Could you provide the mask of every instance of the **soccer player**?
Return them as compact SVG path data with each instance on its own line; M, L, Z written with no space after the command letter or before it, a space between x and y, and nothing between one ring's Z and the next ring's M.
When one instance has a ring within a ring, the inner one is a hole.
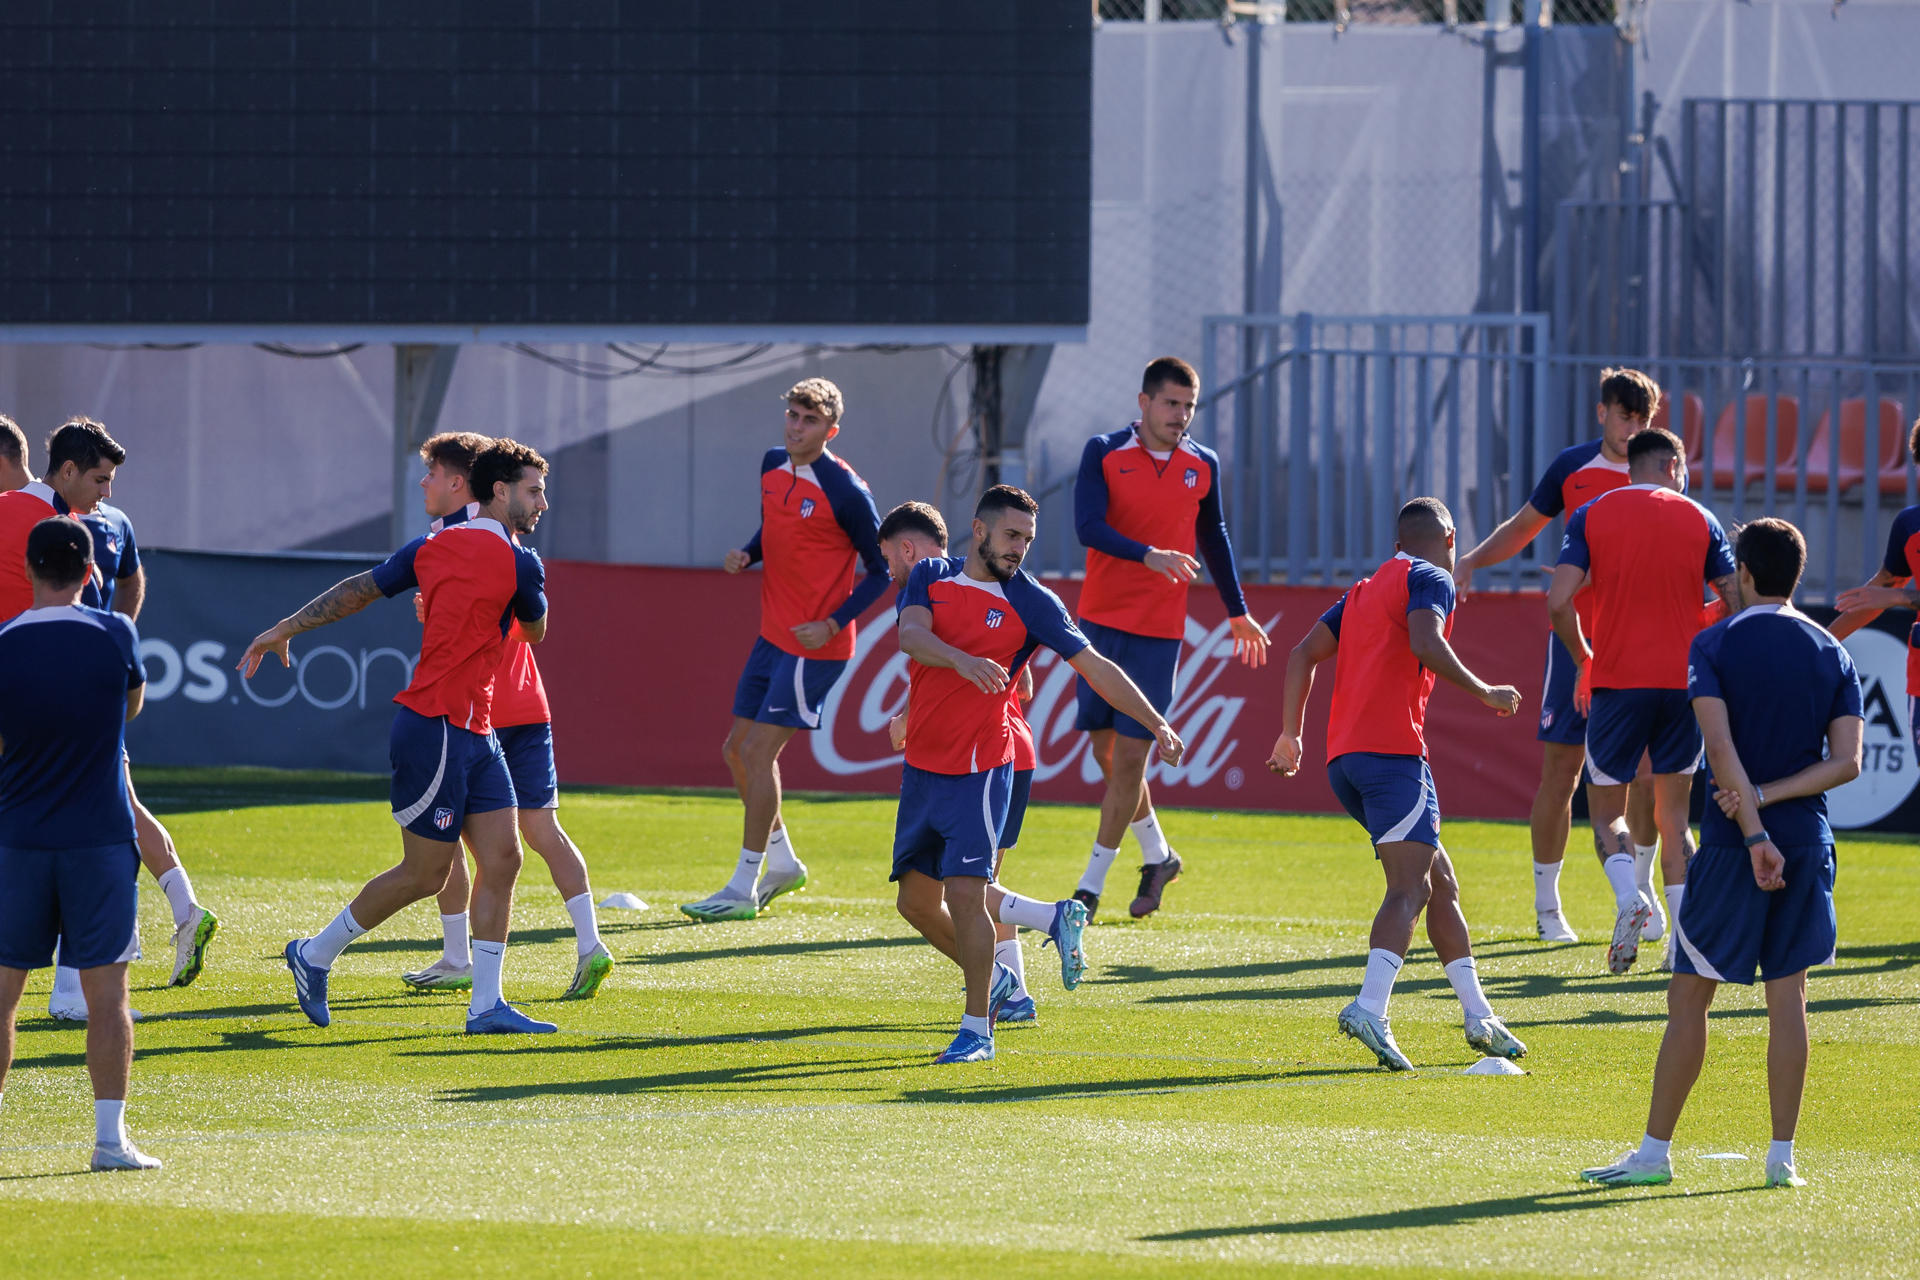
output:
M131 620L136 617L145 596L145 581L132 540L131 524L121 512L106 505L118 467L126 461L126 451L98 422L78 417L59 426L48 439L48 472L44 483L30 480L22 438L19 474L29 477L21 489L0 494L0 563L23 563L25 539L33 523L56 514L76 513L94 536L94 564L83 594L83 604L102 609L116 607ZM199 903L167 829L140 801L129 777L126 785L135 816L137 839L142 861L165 894L174 922L175 963L170 985L185 987L197 978L220 921ZM58 964L49 1003L49 1014L59 1020L85 1021L87 1008L76 969ZM25 600L0 588L0 619L11 617L27 606ZM3 575L8 589L15 586L10 573ZM0 449L7 433L0 432Z
M10 492L23 488L35 479L28 466L28 447L25 434L16 422L6 414L0 413L0 492Z
M80 605L92 551L89 531L72 517L50 517L30 530L22 556L34 586L29 607L0 629L0 885L0 1087L13 1058L16 1014L29 970L49 965L57 941L64 958L77 967L89 1013L85 1056L93 1087L96 1134L91 1166L94 1171L160 1168L160 1162L140 1152L126 1132L125 1111L132 1055L127 976L136 927L136 881L140 865L122 761L124 724L141 710L145 678L132 621Z
M532 649L516 629L511 631L493 682L492 721L513 781L520 837L545 861L576 932L576 969L562 999L591 999L613 966L612 956L601 940L585 859L557 820L557 781L549 707ZM463 432L438 434L422 444L421 455L428 468L420 483L434 532L479 516L481 504L471 501L470 472L475 456L494 442L486 436ZM405 983L422 989L470 987L472 976L469 918L471 883L464 857L456 856L438 902L443 932L443 955L423 970L402 974ZM512 530L516 538L533 533L531 524ZM424 624L424 597L415 596L417 609ZM537 523L538 511L526 512Z
M761 526L746 545L726 553L722 568L735 574L762 560L761 628L736 688L732 723L722 751L744 806L743 842L734 873L719 891L698 902L682 904L681 912L700 922L752 919L781 895L804 887L808 873L796 854L782 813L778 756L796 731L818 729L824 701L854 652L855 621L886 591L890 578L877 541L879 517L866 483L826 445L839 434L844 404L839 387L823 378L808 378L786 394L785 447L770 449L761 462ZM864 566L865 576L855 585L855 564Z
M1915 590L1914 577L1920 570L1920 505L1902 509L1893 518L1882 566L1863 586L1840 593L1835 603L1842 612L1831 625L1831 634L1842 640L1873 620L1885 609L1913 610L1920 607L1920 590ZM1906 686L1909 705L1909 724L1916 751L1920 754L1920 627L1910 628ZM1920 419L1916 419L1909 436L1909 454L1920 463Z
M357 612L377 598L417 587L426 600L420 656L411 682L398 696L390 742L393 816L402 829L403 860L374 879L317 936L289 941L284 952L301 1009L317 1027L329 1024L328 971L347 944L414 902L434 896L444 887L463 835L479 866L472 894L473 970L467 1033L539 1033L557 1030L553 1023L531 1019L503 999L501 985L514 882L520 865L511 775L490 723L491 684L512 622L530 644L544 639L548 611L539 556L514 541L509 529L530 528L546 507L544 458L518 441L497 440L476 456L471 473L472 492L486 498L478 517L411 541L375 569L346 579L253 640L238 667L249 678L269 652L290 666L290 638Z
M993 1021L1017 986L1012 971L995 961L995 922L1044 930L1061 955L1063 985L1072 990L1086 968L1080 935L1088 917L1084 906L1071 898L1050 904L1007 892L990 882L1012 789L1014 739L1007 691L1037 646L1049 646L1123 712L1150 726L1166 763L1177 764L1183 749L1179 737L1120 668L1100 655L1073 624L1060 600L1019 568L1035 536L1038 505L1020 489L998 484L984 493L974 515L972 548L965 558L930 559L913 567L903 594L898 626L900 648L910 658L909 721L893 856L899 913L964 972L967 999L960 1029L937 1063L991 1061Z
M1560 451L1525 503L1477 546L1459 558L1454 575L1459 598L1468 597L1473 571L1505 562L1524 550L1554 517L1577 510L1592 498L1628 483L1626 450L1632 435L1648 425L1662 398L1658 383L1637 369L1609 368L1602 371L1596 410L1601 437ZM1543 747L1541 777L1530 818L1537 937L1550 942L1575 942L1579 939L1565 919L1559 884L1572 821L1571 807L1585 760L1586 716L1575 704L1575 672L1572 657L1550 626L1548 633L1544 696L1536 734ZM1665 920L1650 884L1657 839L1650 780L1629 785L1627 817L1633 838L1637 882L1656 912L1643 930L1643 940L1658 940L1665 932ZM1575 599L1582 625L1591 633L1594 625L1591 592Z
M913 566L924 559L946 556L948 531L939 511L927 503L910 501L893 508L881 521L879 541L893 581L903 587ZM1029 800L1037 758L1032 731L1021 706L1035 694L1030 664L1022 668L1009 690L1009 723L1014 735L1013 775L1008 814L1001 831L993 868L995 880L1001 875L1006 854L1017 845ZM1014 974L1015 991L999 1011L998 1023L1031 1023L1037 1021L1037 1005L1025 982L1024 958L1016 926L996 921L994 959ZM905 748L910 709L906 705L889 720L889 735L894 751Z
M1527 1049L1494 1013L1479 981L1454 869L1440 841L1440 813L1424 735L1426 709L1438 675L1461 687L1504 718L1517 712L1521 694L1511 685L1488 686L1462 663L1448 642L1456 600L1452 571L1456 535L1450 513L1438 499L1421 496L1402 506L1396 526L1396 556L1349 589L1291 651L1285 679L1283 728L1268 762L1270 770L1291 777L1302 766L1304 717L1318 664L1337 656L1327 747L1329 781L1346 811L1367 830L1386 881L1386 894L1371 926L1369 954L1359 995L1337 1016L1339 1031L1360 1041L1390 1071L1413 1069L1389 1030L1388 1003L1423 909L1427 916L1427 934L1463 1009L1466 1042L1483 1055L1518 1059Z
M1806 1185L1796 1172L1793 1147L1809 1059L1805 972L1832 957L1836 943L1834 838L1827 819L1825 792L1859 776L1862 760L1863 700L1853 664L1844 646L1790 603L1807 555L1801 533L1786 521L1765 517L1742 526L1737 535L1739 613L1695 636L1689 652L1688 693L1704 734L1714 803L1707 804L1675 934L1679 943L1668 991L1668 1022L1655 1066L1648 1123L1640 1146L1611 1165L1582 1171L1582 1179L1610 1185L1666 1184L1672 1180L1670 1146L1682 1109L1704 1063L1710 1006L1721 981L1751 986L1757 969L1764 986L1768 1021L1767 1075L1772 1127L1764 1181L1769 1187Z
M1633 435L1628 448L1630 484L1589 501L1571 515L1547 600L1556 633L1574 659L1577 685L1591 691L1587 714L1588 801L1598 856L1615 895L1617 914L1608 956L1609 971L1625 974L1634 962L1655 907L1636 874L1634 845L1625 816L1627 786L1644 755L1650 757L1667 915L1678 914L1693 846L1688 814L1692 777L1701 760L1702 738L1686 695L1686 652L1702 620L1702 582L1708 582L1730 612L1738 609L1734 558L1717 518L1685 494L1685 446L1664 428L1646 428ZM1593 597L1594 637L1590 647L1575 601L1584 590Z
M1187 586L1198 574L1197 546L1229 615L1235 654L1251 668L1264 663L1269 641L1265 630L1248 614L1222 509L1223 473L1216 453L1187 436L1198 398L1198 374L1185 360L1162 356L1146 366L1138 399L1140 419L1127 428L1091 439L1084 449L1075 490L1076 531L1089 552L1079 609L1084 635L1143 689L1156 713L1164 717L1171 704L1187 616ZM1145 773L1154 735L1149 726L1120 711L1083 678L1078 683L1077 726L1090 734L1092 752L1107 781L1088 865L1073 895L1094 915L1125 831L1134 832L1144 861L1129 915L1141 919L1159 909L1166 887L1181 876L1182 862L1170 847L1155 815Z

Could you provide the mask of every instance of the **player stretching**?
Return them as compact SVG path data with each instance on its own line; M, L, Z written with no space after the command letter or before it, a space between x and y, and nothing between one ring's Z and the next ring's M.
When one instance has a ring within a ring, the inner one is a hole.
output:
M795 853L782 813L778 756L796 731L818 729L824 700L854 652L855 620L884 593L890 578L877 544L878 513L864 481L826 445L839 434L843 405L841 392L831 381L810 377L786 394L785 447L769 450L761 462L761 526L745 547L727 552L722 567L735 574L762 559L761 628L739 681L723 753L744 806L743 842L737 866L728 882L709 898L680 906L683 913L700 922L752 919L779 896L805 886L808 872ZM865 577L854 584L855 564L865 565Z
M891 510L881 522L879 542L894 582L903 587L913 566L924 559L946 556L949 535L941 514L929 504L910 500ZM1032 778L1037 762L1032 731L1021 705L1032 698L1034 690L1030 665L1023 666L1009 690L1009 722L1013 735L1013 776L1007 817L1002 827L994 863L995 880L1001 875L1006 853L1017 845L1030 797ZM994 959L1014 974L1015 990L997 1015L1000 1023L1031 1023L1037 1021L1037 1006L1025 982L1024 959L1016 926L996 921ZM909 711L905 706L889 720L889 737L895 751L905 748Z
M1790 604L1805 561L1805 541L1791 523L1767 517L1742 526L1737 536L1738 593L1745 605L1733 618L1701 632L1690 645L1688 693L1705 737L1714 801L1706 807L1676 933L1679 944L1668 990L1668 1021L1654 1072L1650 1113L1641 1145L1610 1166L1583 1170L1583 1179L1613 1185L1665 1184L1672 1180L1670 1145L1682 1109L1704 1063L1709 1010L1719 982L1751 985L1757 968L1763 982L1769 1023L1767 1071L1772 1130L1764 1180L1769 1187L1806 1185L1795 1171L1793 1145L1809 1058L1805 971L1831 958L1837 938L1833 895L1835 853L1824 794L1861 773L1864 704L1853 664L1842 644Z
M1008 687L1039 644L1051 648L1120 709L1151 727L1164 761L1177 764L1183 748L1178 736L1119 667L1102 657L1076 629L1059 598L1019 569L1036 533L1037 503L1020 489L999 485L986 491L974 513L972 549L966 557L925 560L913 567L902 596L898 642L910 661L909 720L893 858L899 913L963 971L966 988L965 1012L958 1035L937 1063L987 1061L993 1057L992 1022L1017 989L1013 971L995 961L994 922L1043 930L1060 951L1064 986L1074 988L1086 966L1079 942L1088 912L1072 898L1051 904L1022 897L991 884L994 859L1008 812L1014 755Z
M41 519L70 512L80 517L93 536L93 567L83 594L83 604L104 610L116 607L131 620L136 617L144 600L145 581L127 517L106 504L118 466L125 462L126 452L97 421L76 417L54 430L48 441L48 472L44 483L33 481L26 467L25 438L9 419L0 430L0 452L20 451L8 469L10 479L25 478L19 488L0 495L0 562L22 563L27 532ZM219 920L196 901L192 885L177 855L169 832L138 799L129 776L126 785L134 813L140 858L166 896L173 919L174 970L169 985L185 987L202 971L207 948L217 931ZM87 1008L77 970L58 964L48 1013L59 1020L86 1021ZM0 619L10 618L28 606L27 582L0 573Z
M1085 636L1143 690L1156 713L1164 717L1171 704L1187 618L1187 585L1198 575L1197 546L1229 615L1235 654L1252 668L1265 662L1269 636L1247 611L1223 514L1218 456L1186 435L1198 398L1198 374L1176 357L1161 357L1146 366L1138 401L1141 419L1125 429L1091 439L1085 447L1075 488L1076 531L1089 552L1079 610ZM1140 919L1159 909L1165 888L1181 875L1182 862L1169 846L1155 816L1145 773L1154 734L1149 726L1117 710L1083 678L1078 683L1077 727L1089 731L1091 750L1107 781L1093 849L1074 896L1094 914L1125 831L1132 829L1144 855L1139 886L1128 912Z
M1684 445L1663 428L1647 428L1633 435L1628 448L1630 484L1589 501L1569 518L1562 552L1549 590L1548 603L1556 634L1574 657L1579 683L1591 690L1587 729L1588 799L1597 852L1616 899L1617 915L1607 961L1611 973L1624 973L1632 966L1655 907L1636 875L1634 847L1625 816L1627 786L1644 754L1650 757L1667 915L1675 917L1682 902L1692 844L1688 815L1692 776L1701 760L1701 731L1685 696L1687 648L1699 628L1703 579L1732 611L1738 608L1734 558L1717 518L1685 494ZM1595 631L1591 650L1574 599L1590 586Z
M29 608L0 630L0 885L0 1087L13 1058L15 1018L29 970L49 964L57 940L65 958L78 967L87 1007L86 1059L95 1099L96 1140L92 1170L158 1169L160 1162L139 1152L127 1134L124 1115L133 1050L126 975L136 926L137 855L133 815L122 762L124 724L141 710L145 678L131 621L80 605L92 550L89 532L75 519L54 516L31 529L21 559L34 588Z
M1329 782L1346 811L1369 832L1388 888L1371 928L1369 954L1360 993L1338 1016L1338 1028L1374 1052L1382 1066L1398 1071L1413 1069L1391 1034L1387 1005L1423 909L1427 915L1427 935L1463 1008L1466 1042L1483 1055L1518 1059L1527 1050L1494 1013L1480 985L1454 869L1440 841L1440 814L1424 736L1426 709L1438 675L1467 691L1503 717L1517 712L1521 694L1511 685L1488 686L1463 665L1448 642L1456 599L1452 577L1455 533L1450 513L1439 500L1422 497L1408 502L1398 514L1395 557L1347 591L1291 652L1286 672L1283 728L1268 764L1273 771L1291 777L1302 765L1304 719L1317 665L1338 655L1327 744Z
M562 999L591 999L614 964L600 937L585 859L557 820L557 781L549 707L532 649L515 629L509 633L501 661L494 674L491 719L513 782L520 836L545 862L576 930L576 969ZM426 440L420 451L428 469L420 484L433 532L478 517L481 505L469 500L472 460L493 441L476 433L445 433ZM401 975L406 984L425 989L470 987L472 974L469 922L471 883L464 857L456 856L438 902L443 932L443 956L425 969ZM531 525L511 530L517 539L534 532ZM416 607L424 623L424 599L416 595ZM535 524L540 513L528 509Z
M499 439L476 456L471 473L472 492L487 497L479 517L410 542L381 565L343 581L253 640L239 667L250 678L268 652L290 665L290 637L351 615L379 598L417 587L425 599L425 624L414 679L398 696L390 742L393 816L402 829L402 863L374 878L318 936L288 942L284 953L301 1009L317 1026L328 1026L327 987L330 968L348 943L414 902L436 895L444 886L464 836L479 866L472 896L472 994L466 1028L469 1033L552 1032L555 1024L533 1020L503 1000L501 983L514 883L520 865L512 778L489 720L491 685L512 621L530 644L545 638L547 605L538 555L514 542L509 529L530 528L545 508L545 459L526 445Z
M1612 368L1602 370L1597 414L1601 438L1561 450L1540 480L1527 502L1457 563L1454 576L1460 599L1468 597L1473 571L1502 563L1523 551L1554 517L1577 510L1592 498L1628 483L1626 450L1631 437L1648 424L1661 399L1661 389L1648 375L1634 369ZM1585 759L1586 715L1575 704L1575 667L1569 652L1549 627L1544 692L1536 736L1543 746L1541 778L1530 817L1537 937L1551 942L1576 942L1579 938L1565 920L1559 884L1572 821L1571 806ZM1629 785L1627 813L1634 844L1637 883L1656 911L1643 930L1643 940L1657 940L1665 933L1665 919L1650 885L1657 840L1650 783L1640 782ZM1583 592L1575 601L1583 626L1593 630L1592 594Z

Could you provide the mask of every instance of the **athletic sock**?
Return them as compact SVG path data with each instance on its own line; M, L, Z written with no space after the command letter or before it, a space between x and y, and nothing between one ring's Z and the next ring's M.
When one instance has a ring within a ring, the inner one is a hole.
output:
M476 940L472 944L474 971L469 1016L477 1016L486 1012L502 1001L502 973L506 943Z
M176 866L157 878L158 885L165 895L169 904L176 929L185 924L196 904L191 884L183 866Z
M1366 1012L1385 1018L1392 987L1403 962L1402 957L1384 949L1374 948L1369 953L1362 987L1356 1001Z
M1645 1134L1636 1154L1644 1161L1664 1160L1670 1158L1671 1139L1667 1140L1656 1139L1650 1134Z
M767 870L786 873L799 870L801 866L784 825L771 831L765 856Z
M56 965L54 985L50 995L51 1000L55 1002L66 1000L84 1003L84 992L77 969L62 965Z
M1444 965L1445 973L1462 1006L1466 1020L1476 1020L1491 1016L1492 1010L1479 981L1476 960L1470 955Z
M1129 824L1129 829L1135 837L1141 849L1144 863L1150 865L1167 861L1172 852L1159 825L1156 813L1150 810L1147 816Z
M1015 976L1017 984L1014 999L1028 998L1029 994L1025 983L1023 950L1017 938L996 942L994 954L995 961L1008 967Z
M455 914L441 914L440 919L443 930L443 963L451 967L464 968L472 964L469 940L469 916L465 911Z
M1118 854L1117 848L1108 848L1095 842L1086 869L1076 888L1097 895L1103 893L1107 875Z
M1559 884L1563 861L1546 863L1535 861L1533 867L1536 912L1560 912L1562 908Z
M1654 860L1658 850L1658 844L1642 845L1635 843L1634 850L1635 881L1639 889L1652 900L1652 878Z
M1633 904L1639 895L1639 889L1635 879L1634 859L1630 854L1618 853L1606 857L1603 864L1603 869L1616 897L1616 910L1623 911Z
M1685 887L1685 883L1664 885L1663 893L1668 914L1670 936L1677 936L1680 913Z
M95 1100L94 1105L96 1128L96 1145L111 1147L125 1147L129 1141L125 1125L125 1099L115 1100Z
M1042 902L1008 891L1002 897L998 907L1000 923L1050 932L1056 916L1057 903Z
M727 884L723 888L720 896L740 899L752 897L757 879L766 856L764 852L751 851L743 847L736 868Z
M986 1016L963 1015L961 1021L961 1031L971 1031L982 1037L991 1039L992 1033L992 1024L990 1019Z
M1793 1163L1794 1155L1793 1151L1794 1139L1786 1140L1772 1140L1769 1145L1767 1159L1769 1164L1785 1163L1789 1165Z
M564 905L572 919L576 934L577 955L586 956L601 944L594 901L590 892L584 892L565 901Z
M322 969L330 969L348 943L368 931L352 917L350 906L344 908L319 934L307 940L299 951L306 963Z

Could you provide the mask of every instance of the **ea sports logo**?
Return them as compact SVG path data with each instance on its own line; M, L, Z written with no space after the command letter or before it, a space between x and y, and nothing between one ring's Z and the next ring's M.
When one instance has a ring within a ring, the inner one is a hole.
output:
M1186 487L1191 488L1197 487L1199 476L1198 470L1187 468L1184 474L1184 483Z
M802 518L808 518L812 515L815 508L815 501L810 498L803 498L799 507L799 513Z
M1862 771L1855 780L1828 793L1829 818L1833 826L1845 829L1870 826L1898 810L1907 801L1920 777L1920 763L1916 758L1904 693L1907 645L1885 632L1867 627L1848 637L1844 644L1854 660L1862 690L1864 709Z
M988 609L985 619L985 625L990 629L996 629L1000 627L1004 618L1004 612L998 609Z
M444 831L451 827L454 820L454 813L450 808L440 807L435 810L434 817L434 823L437 829Z

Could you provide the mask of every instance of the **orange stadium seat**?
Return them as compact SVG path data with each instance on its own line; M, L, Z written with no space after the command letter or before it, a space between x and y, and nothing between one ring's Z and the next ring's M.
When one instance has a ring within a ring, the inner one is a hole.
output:
M1736 471L1736 404L1728 404L1719 417L1713 436L1714 463L1713 482L1716 487L1727 488L1763 481L1766 475L1767 457L1766 439L1769 399L1762 394L1749 394L1744 399L1746 427L1745 455ZM1777 472L1791 484L1798 438L1798 400L1791 396L1778 396L1772 403L1777 406L1774 464Z
M1875 468L1881 493L1905 493L1907 423L1903 406L1897 401L1883 398L1879 402L1879 456ZM1867 442L1865 398L1843 399L1839 412L1838 471L1839 488L1843 493L1861 485L1867 476L1866 462ZM1821 417L1810 440L1806 462L1808 492L1824 493L1828 490L1833 412L1827 411Z

